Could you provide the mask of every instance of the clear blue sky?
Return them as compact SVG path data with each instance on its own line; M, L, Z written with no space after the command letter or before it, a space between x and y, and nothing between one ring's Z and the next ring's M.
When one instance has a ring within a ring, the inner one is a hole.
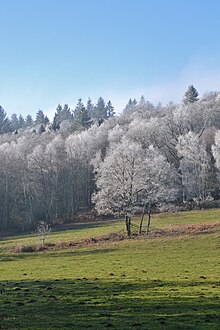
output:
M0 103L10 116L13 112L34 115L39 108L51 116L59 102L75 106L77 99L81 97L85 104L89 95L95 103L100 95L107 101L111 99L117 110L121 110L131 96L138 98L144 93L145 98L156 103L160 101L165 103L171 100L178 101L189 84L194 84L200 93L210 90L220 90L220 0L0 0Z

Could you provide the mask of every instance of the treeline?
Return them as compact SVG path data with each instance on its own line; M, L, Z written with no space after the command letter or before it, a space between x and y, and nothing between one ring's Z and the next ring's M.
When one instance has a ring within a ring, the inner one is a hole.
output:
M53 224L61 221L70 222L79 210L95 207L99 213L110 214L123 214L128 218L138 210L157 204L161 205L209 201L219 198L220 138L220 92L209 92L199 99L198 91L191 85L179 104L170 103L165 106L152 104L143 97L138 101L130 99L120 116L115 116L114 108L110 101L106 104L101 97L94 106L90 98L85 106L80 98L76 107L73 111L66 105L58 105L52 122L39 110L34 121L28 115L22 124L21 118L14 115L9 120L5 112L1 107L0 123L0 228L4 230L16 229L21 230L29 230L36 227L38 221L43 220Z
M17 134L19 129L29 128L37 125L40 133L45 131L47 126L47 130L52 130L56 131L60 129L60 125L64 122L70 126L72 131L78 131L81 129L89 128L93 123L97 123L101 124L105 120L113 116L114 116L115 112L114 108L110 100L105 104L104 98L100 97L95 105L93 104L91 99L89 98L85 107L81 99L78 99L77 105L74 110L71 110L67 103L63 105L58 104L54 117L51 123L48 118L41 109L38 110L34 120L30 114L29 114L24 118L21 113L19 116L15 113L12 114L10 119L5 111L1 105L0 107L0 134L9 133L13 132Z

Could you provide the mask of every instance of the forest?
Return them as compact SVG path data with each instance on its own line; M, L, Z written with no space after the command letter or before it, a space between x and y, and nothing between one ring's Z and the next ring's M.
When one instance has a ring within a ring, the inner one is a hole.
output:
M85 106L81 98L72 111L68 105L58 105L53 120L49 120L42 110L38 111L34 120L29 114L26 118L14 114L9 118L5 110L0 106L0 228L2 232L15 230L20 232L34 230L40 221L44 221L52 226L58 223L67 223L72 221L79 211L96 209L97 214L123 216L128 217L152 206L162 210L173 210L177 207L200 207L217 205L219 199L220 141L220 92L207 92L201 97L194 86L190 85L178 104L171 102L167 105L153 104L141 96L140 100L131 99L120 114L116 114L111 101L105 102L101 96L95 105L89 97Z

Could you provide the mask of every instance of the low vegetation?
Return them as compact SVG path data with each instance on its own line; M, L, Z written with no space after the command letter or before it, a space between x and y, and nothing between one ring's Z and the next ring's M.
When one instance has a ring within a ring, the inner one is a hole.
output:
M1 239L0 304L1 329L103 329L107 328L120 329L219 329L220 315L219 247L220 229L219 221L220 211L216 210L153 215L150 234L137 237L125 238L124 221L112 221L78 225L72 230L49 233L45 242L47 250L36 252L11 252L18 245L36 246L40 243L37 235ZM68 246L65 242L79 242L74 246ZM103 239L116 236L124 239ZM159 231L161 235L153 235Z

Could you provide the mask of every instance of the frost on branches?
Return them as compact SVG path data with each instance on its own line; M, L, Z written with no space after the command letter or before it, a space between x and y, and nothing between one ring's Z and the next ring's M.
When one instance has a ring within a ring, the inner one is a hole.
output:
M182 176L183 191L184 199L186 196L191 199L198 198L203 201L208 195L207 183L209 175L210 165L210 158L206 150L206 146L197 134L190 132L183 136L180 136L176 148L181 159L180 162L180 169Z
M165 158L155 149L152 146L147 149L142 149L138 143L133 142L124 139L120 144L115 144L110 147L107 155L103 162L95 162L99 164L95 169L97 178L96 183L98 192L93 195L93 202L95 203L97 211L102 214L110 214L125 215L126 223L127 234L130 235L130 226L127 226L131 221L131 217L136 211L140 211L145 205L154 203L159 201L172 200L176 194L176 190L171 185L173 181L172 178L174 173L172 168Z

